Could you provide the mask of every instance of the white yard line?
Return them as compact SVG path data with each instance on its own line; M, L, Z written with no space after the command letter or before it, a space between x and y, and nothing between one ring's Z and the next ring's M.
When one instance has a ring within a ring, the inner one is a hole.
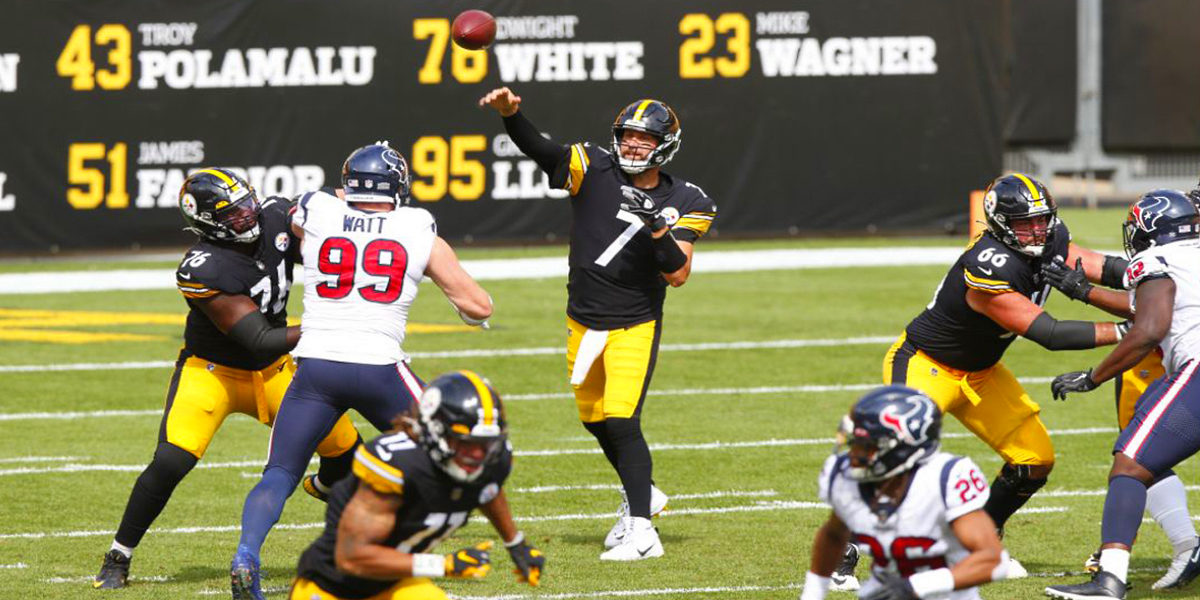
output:
M0 565L0 569L24 569L28 568L27 563L19 562L14 564L8 564Z
M827 445L833 442L832 438L775 439L727 442L719 441L699 443L677 443L651 444L650 449L654 451L729 450L733 449L817 445ZM70 463L52 467L20 467L0 470L0 476L13 475L34 475L54 473L109 472L141 472L145 467L143 463L122 465ZM576 448L570 449L518 450L513 454L518 457L548 457L598 454L602 452L599 448ZM247 460L218 463L199 463L196 468L205 469L247 468L262 467L262 460ZM1054 430L1049 433L1057 436L1076 435L1109 434L1118 432L1115 428L1082 428L1078 429ZM943 433L943 439L972 438L973 433Z
M939 265L949 265L964 251L962 246L944 247L886 248L825 248L697 252L693 261L692 272L734 272L820 268ZM175 289L174 269L115 269L94 271L38 272L0 274L0 294L62 293L125 290ZM568 271L567 257L554 257L477 260L462 261L464 269L477 280L508 280L565 277ZM297 270L299 282L303 280L303 274Z
M9 463L23 463L46 462L54 462L73 461L88 460L90 457L66 456L27 456L23 457L18 457L0 458L0 464Z
M485 596L449 594L451 598L458 600L525 600L529 599L548 600L566 600L592 598L616 598L650 596L687 595L708 593L716 594L756 592L774 592L788 590L799 590L804 586L800 583L775 586L762 586L756 585L703 587L618 590L583 592L569 592L550 594L512 594Z
M661 344L660 352L799 348L812 347L830 347L860 345L891 344L897 336L861 336L857 337L824 339L795 339L677 344ZM0 373L112 370L166 368L174 366L175 361L135 361L112 363L75 363L40 365L0 365ZM543 355L565 355L565 346L543 347L456 350L452 351L413 352L410 356L415 359L446 358L480 358Z

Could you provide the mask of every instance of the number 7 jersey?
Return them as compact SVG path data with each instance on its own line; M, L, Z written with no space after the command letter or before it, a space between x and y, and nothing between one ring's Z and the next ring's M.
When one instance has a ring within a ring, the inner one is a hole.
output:
M359 209L324 190L301 195L292 222L304 231L301 249L305 270L304 312L301 324L302 336L292 355L359 364L392 364L408 360L402 348L409 309L416 297L437 233L433 216L424 209L401 206L390 212L370 212Z
M912 479L904 497L891 513L881 519L867 502L874 494L872 487L846 477L847 455L832 455L826 460L820 476L819 498L828 504L852 532L852 541L873 558L872 579L863 585L858 597L867 596L880 585L875 575L885 572L907 577L917 572L953 566L970 554L953 533L952 522L963 515L983 508L990 494L987 481L979 467L969 458L938 452L912 472ZM979 600L978 588L969 588L938 597L950 600Z

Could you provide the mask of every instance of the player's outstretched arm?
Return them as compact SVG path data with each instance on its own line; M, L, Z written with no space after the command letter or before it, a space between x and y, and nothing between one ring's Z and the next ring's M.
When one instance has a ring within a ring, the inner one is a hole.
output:
M251 298L245 295L220 293L213 296L194 300L195 303L220 331L255 354L268 357L277 357L291 350L298 343L300 335L300 326L280 327L272 327Z
M1145 280L1136 287L1136 303L1139 309L1131 328L1118 345L1093 371L1091 375L1092 380L1098 384L1116 376L1135 365L1156 348L1169 332L1172 323L1176 286L1173 280L1165 278Z
M964 589L1005 578L1008 562L1002 544L996 533L995 524L984 510L973 510L954 520L951 525L955 535L970 554L950 569L954 583L954 589Z
M1050 350L1070 350L1087 349L1117 343L1121 336L1116 324L1108 322L1095 323L1088 321L1058 320L1023 295L1013 292L994 294L975 289L968 289L966 296L967 303L974 310L986 316L1007 330L1037 343Z
M827 520L818 530L814 538L809 572L806 574L804 587L799 600L824 600L830 584L830 578L842 559L847 545L850 541L851 531L837 515L831 512Z
M570 151L568 147L545 138L533 124L519 111L521 99L507 87L495 88L479 100L479 107L491 106L502 116L506 132L521 151L535 161L541 169L553 178L555 171L568 155Z
M462 267L453 249L438 235L434 241L429 262L425 272L442 291L464 321L471 325L483 325L492 314L493 304L490 296Z
M1092 285L1092 276L1087 273L1084 264L1084 258L1075 258L1074 267L1069 267L1058 258L1042 266L1041 273L1047 283L1068 297L1098 307L1113 315L1127 319L1132 317L1128 294L1124 292L1096 287ZM1120 275L1117 276L1117 287L1121 286ZM1106 265L1108 260L1115 257L1105 257ZM1128 262L1121 260L1122 265Z
M1115 289L1121 288L1124 273L1129 264L1128 260L1122 257L1103 254L1075 244L1071 243L1068 248L1066 264L1073 265L1080 263L1088 280L1093 283L1098 283L1107 287Z
M518 531L514 523L505 494L502 489L497 496L490 501L480 506L481 512L485 515L501 537L514 565L514 572L520 582L527 582L533 586L538 586L545 564L545 558L543 553L529 544L523 532Z

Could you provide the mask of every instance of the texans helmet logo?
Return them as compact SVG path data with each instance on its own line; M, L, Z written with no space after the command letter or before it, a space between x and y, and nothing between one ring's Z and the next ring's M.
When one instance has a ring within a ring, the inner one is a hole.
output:
M880 423L886 427L896 432L898 438L915 445L926 441L929 427L933 421L933 415L926 410L924 414L920 414L924 406L919 402L905 400L908 409L901 412L899 405L889 405L880 412Z
M1132 207L1131 213L1138 227L1144 231L1152 231L1156 223L1163 215L1162 211L1166 209L1170 206L1170 202L1168 198L1160 196L1151 196L1153 197L1144 198Z

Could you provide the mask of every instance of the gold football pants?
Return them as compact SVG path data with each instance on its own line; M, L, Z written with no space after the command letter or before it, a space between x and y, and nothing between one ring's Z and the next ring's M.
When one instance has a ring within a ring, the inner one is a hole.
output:
M943 365L906 342L905 334L887 351L883 365L884 384L902 384L924 392L946 413L953 415L969 430L986 443L1011 465L1053 465L1054 449L1047 430L1039 417L1040 407L1028 395L1011 372L1001 362L981 371L967 372Z
M247 414L268 426L272 424L296 369L290 355L284 355L271 365L258 371L243 370L219 365L198 357L181 354L169 388L159 438L201 458L226 417L233 413ZM346 415L342 415L331 431L318 445L318 454L325 457L339 456L352 448L359 435Z
M1149 386L1154 381L1165 374L1161 352L1156 350L1150 353L1139 363L1122 373L1115 386L1117 415L1119 428L1123 429L1129 424L1135 411L1136 402Z
M640 414L641 406L654 369L661 331L660 321L656 320L621 329L605 331L592 331L568 316L567 371L572 377L572 384L581 421L588 423L600 422L608 418L631 418ZM582 361L577 371L577 360Z
M449 596L429 578L417 577L403 578L390 588L361 600L446 600ZM299 576L293 583L288 600L341 600L340 598L322 589L315 582Z

